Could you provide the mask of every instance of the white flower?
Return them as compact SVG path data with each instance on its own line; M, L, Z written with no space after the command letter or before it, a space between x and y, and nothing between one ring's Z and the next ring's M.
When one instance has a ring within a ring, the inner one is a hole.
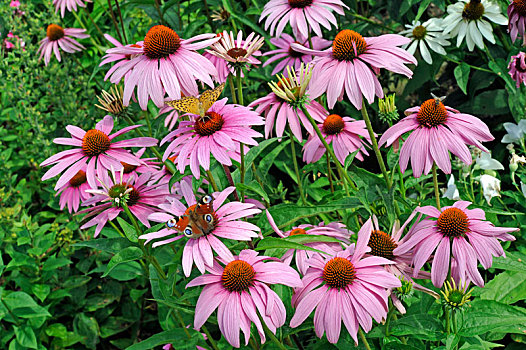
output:
M498 161L492 158L490 152L481 152L476 159L476 164L481 168L479 169L488 170L504 170L504 168L502 164Z
M442 46L449 46L450 42L446 40L449 36L443 34L443 19L432 18L421 24L420 21L413 21L411 25L407 24L405 26L407 29L398 33L412 39L412 42L403 46L409 53L414 54L417 48L419 48L422 57L428 64L432 64L432 58L428 47L439 54L446 55L446 52Z
M507 132L507 133L500 142L504 143L519 143L523 140L524 136L526 133L526 120L522 119L518 124L510 123L504 123L503 125Z
M455 181L454 175L451 175L450 179L449 179L447 184L447 188L444 192L442 198L447 198L451 200L460 200L459 192L456 186Z
M494 23L502 25L507 25L508 19L502 15L499 5L487 0L462 0L452 5L449 5L447 9L448 15L444 20L442 24L444 27L444 34L449 34L453 37L457 36L457 45L459 47L465 37L469 51L473 51L475 45L484 50L483 37L495 45L495 39L493 35L491 23L485 20L483 17Z
M524 184L521 180L521 190L524 197L526 197L526 184Z
M482 186L482 188L483 194L489 206L491 198L495 197L496 196L500 197L500 189L501 189L500 185L501 181L498 179L490 175L486 174L485 174L480 177L480 182Z

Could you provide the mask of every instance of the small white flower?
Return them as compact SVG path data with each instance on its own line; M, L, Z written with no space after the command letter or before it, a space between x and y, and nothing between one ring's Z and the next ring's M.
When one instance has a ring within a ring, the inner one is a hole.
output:
M403 46L409 53L414 54L417 48L419 48L422 57L428 64L432 64L432 58L429 49L446 56L446 52L442 46L449 46L450 42L446 40L449 36L443 34L443 19L432 18L421 24L421 21L413 21L411 25L407 24L405 26L407 29L398 33L412 39L412 42Z
M504 168L502 164L498 161L492 158L490 152L481 152L476 159L476 164L481 168L479 169L488 170L504 170Z
M501 189L500 185L501 181L498 179L490 175L486 174L485 174L480 177L480 182L482 186L482 188L483 194L489 206L491 198L498 196L499 198L500 196L500 189Z
M522 119L518 124L510 123L504 123L503 125L507 133L500 142L504 143L520 143L524 138L525 133L526 135L526 120Z
M524 197L526 197L526 184L524 184L521 180L521 190Z
M462 0L447 7L448 16L444 18L443 24L444 28L444 34L449 34L453 37L457 36L457 45L459 47L465 37L469 51L473 51L475 45L484 50L483 37L491 43L495 44L495 39L493 35L493 29L491 24L488 20L497 24L504 25L508 25L508 20L501 12L498 4L487 0Z
M447 189L443 190L443 198L447 198L451 200L460 200L459 192L457 187L456 187L454 175L451 175L449 180L448 181L447 185Z

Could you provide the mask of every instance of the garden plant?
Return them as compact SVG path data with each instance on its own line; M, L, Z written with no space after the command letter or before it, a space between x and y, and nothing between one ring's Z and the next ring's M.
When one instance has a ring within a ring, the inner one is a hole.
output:
M0 349L203 349L304 350L327 349L526 349L526 0L1 0L0 11Z

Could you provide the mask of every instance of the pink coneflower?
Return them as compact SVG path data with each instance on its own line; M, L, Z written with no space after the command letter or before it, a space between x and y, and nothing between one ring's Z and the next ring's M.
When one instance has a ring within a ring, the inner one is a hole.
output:
M58 12L60 8L61 16L62 18L63 16L64 18L66 7L69 12L76 12L77 10L77 6L80 7L86 7L86 3L93 2L90 0L53 0L53 4L55 7L55 13L59 13Z
M370 218L363 226L358 233L357 243L349 246L346 250L337 252L332 256L326 258L319 255L314 256L307 262L310 266L302 280L303 288L297 289L291 300L296 307L296 311L291 320L290 326L294 328L302 324L315 308L314 323L316 335L321 338L326 331L329 343L336 343L339 339L342 321L357 345L357 335L360 325L366 333L372 329L372 317L379 323L386 318L388 309L387 295L387 288L401 287L401 283L399 279L385 270L383 266L394 263L382 257L362 257L370 250L367 246L373 227Z
M46 37L40 41L38 52L40 52L39 61L44 56L45 65L48 66L52 52L60 63L61 59L59 48L69 53L73 53L78 51L82 51L85 47L76 41L74 38L84 39L89 37L89 35L84 33L86 29L68 28L62 28L61 26L54 24L50 24L47 28Z
M523 44L526 45L526 37L525 33L526 29L526 0L510 0L510 4L507 10L509 20L508 25L508 31L510 35L513 42L516 40L519 35L523 37Z
M415 249L411 263L414 267L414 276L429 259L431 255L435 250L431 270L431 279L435 287L441 288L447 276L450 260L453 256L456 262L452 267L452 275L458 276L461 281L466 281L470 280L479 287L484 287L484 282L477 268L478 260L486 270L492 266L492 256L505 256L505 253L498 241L514 241L515 237L507 233L520 230L515 228L501 227L495 227L491 222L485 221L485 212L481 209L466 209L472 202L458 201L449 207L445 207L440 210L431 206L427 206L415 209L428 217L414 227L414 232L409 239L395 249L394 254L403 254L410 250Z
M376 75L381 67L396 73L411 77L413 72L403 64L417 64L415 57L399 47L410 42L410 39L396 34L387 34L376 37L363 37L355 31L346 29L341 31L336 35L331 48L323 51L311 50L298 44L292 44L293 48L298 51L317 56L313 61L314 66L310 90L311 98L316 98L327 92L327 101L329 108L333 108L337 100L341 101L345 92L352 103L357 109L361 109L364 96L370 104L374 101L375 95L382 99L384 93Z
M281 298L267 285L272 284L280 284L292 287L301 287L302 283L297 272L290 267L274 258L266 256L258 256L258 253L252 250L242 250L238 256L227 259L223 259L224 267L215 261L207 270L211 273L196 277L186 287L205 285L200 295L195 308L194 328L200 328L217 307L217 318L220 331L228 342L236 348L240 347L239 331L243 331L245 338L245 346L249 343L251 322L256 326L262 343L266 342L265 333L258 314L262 317L263 321L272 333L276 334L276 329L282 326L286 319L286 310Z
M512 78L516 83L516 87L519 88L521 84L526 85L526 53L520 52L516 55L511 57L508 67L509 73Z
M321 37L323 36L320 25L329 30L331 29L331 22L337 29L337 21L332 12L333 11L340 15L344 15L343 7L348 8L341 0L272 0L266 3L260 17L259 23L266 17L265 26L266 31L270 26L270 35L274 35L274 30L277 37L281 36L286 24L290 22L295 37L301 36L307 38L311 30Z
M220 40L213 44L210 49L204 50L208 53L222 59L226 60L232 68L236 68L236 65L243 64L260 64L261 62L254 57L254 55L264 43L264 38L260 36L256 36L253 31L244 41L242 31L239 31L236 38L234 38L234 33L225 31L219 36Z
M278 60L281 60L276 66L272 72L271 75L281 72L287 76L288 76L286 68L288 66L292 66L295 70L299 70L302 63L307 64L313 60L313 56L294 50L291 46L291 44L296 43L309 47L308 39L302 39L296 40L291 36L285 33L284 33L279 37L270 39L271 43L279 48L265 53L264 56L273 55L275 56L269 58L262 66L266 66ZM331 45L331 42L320 37L312 37L313 50L321 50L325 49Z
M171 141L164 154L163 161L173 154L177 155L175 163L182 174L189 162L192 173L196 178L200 178L200 165L205 171L210 169L210 153L220 163L228 166L232 165L232 159L240 162L240 143L254 146L258 144L253 138L263 136L251 128L254 125L262 125L264 122L257 112L252 111L249 107L231 104L226 104L227 98L215 102L203 117L191 114L192 120L188 121L181 121L177 129L167 135L161 142ZM244 147L245 153L249 147Z
M412 277L414 272L410 266L414 251L410 250L402 254L395 254L394 251L397 247L405 242L414 232L415 224L410 228L406 235L402 238L403 231L412 220L417 212L413 211L404 224L400 228L398 220L395 224L390 235L381 230L376 216L372 216L373 224L373 230L369 239L368 245L371 249L368 255L382 257L391 260L395 264L385 265L385 270L401 279L409 281L416 290L425 292L437 298L439 297L438 294L414 282ZM406 312L404 305L391 290L390 296L395 307L403 314ZM430 279L430 274L422 271L417 271L416 278L426 279ZM421 213L415 222L419 222L422 215Z
M53 177L65 171L56 183L55 190L63 186L87 164L86 173L88 184L95 189L98 185L95 176L101 178L113 167L119 170L122 166L121 162L125 162L132 165L142 165L141 160L137 157L124 149L130 147L149 147L157 144L157 139L148 137L142 137L119 141L113 141L116 137L124 134L142 125L129 126L110 135L114 125L112 116L106 116L103 120L96 124L96 128L86 131L76 126L68 125L65 129L71 134L72 138L57 138L53 140L54 143L64 145L75 146L76 148L60 152L50 157L40 164L40 166L45 166L56 163L56 165L46 172L42 178L43 181Z
M279 82L269 84L273 92L262 98L255 100L249 106L258 106L255 112L260 113L265 112L265 138L269 138L275 125L277 137L282 137L287 123L295 137L301 142L303 139L301 125L303 125L309 134L314 134L314 130L311 124L301 109L301 105L305 107L315 121L322 122L328 113L323 106L314 100L308 98L307 90L311 76L310 64L305 67L301 65L298 74L289 66L287 69L290 74L288 78L278 76Z
M164 114L166 114L164 122L164 126L169 130L172 130L175 126L179 118L179 113L176 109L166 104L159 110L158 116L160 116ZM166 97L165 101L170 101L171 99Z
M91 188L90 187L87 182L86 172L86 168L85 166L80 170L67 182L61 187L57 191L56 196L60 194L60 198L59 202L61 210L67 205L69 213L77 212L79 207L80 202L87 200L91 195L85 191Z
M10 3L10 7L18 8L20 5L20 1L18 0L12 0Z
M143 147L138 151L133 154L140 160L141 164L137 165L131 164L124 162L120 162L122 166L123 176L124 181L128 180L132 176L138 178L140 174L147 173L152 173L151 181L155 172L159 170L159 164L156 158L141 158L145 152L146 148Z
M324 118L323 124L317 124L327 143L333 145L335 155L342 164L345 164L345 160L349 154L358 150L356 157L363 161L362 153L369 155L365 148L366 142L370 144L371 141L364 120L355 120L349 117L342 117L336 114L332 114ZM312 163L317 161L325 154L326 149L317 135L311 135L303 147L303 160L307 163ZM360 139L362 136L365 140Z
M120 67L128 63L128 61L135 57L141 54L130 55L132 54L114 53L108 53L109 49L103 57L99 67L105 64L113 62L118 62L112 66L105 75L104 80L106 80ZM124 46L123 44L109 34L104 34L105 39L118 48L123 48ZM140 45L136 44L130 45L131 47L140 48L142 47L142 41ZM125 81L131 72L131 71L128 71L125 75Z
M189 223L189 213L195 211L198 204L192 189L191 181L181 181L180 186L182 194L187 204L186 206L175 198L167 198L169 203L164 203L157 206L163 211L151 214L149 219L156 222L163 222L167 224L167 228L140 236L139 239L144 239L146 244L152 240L161 238L164 240L153 242L153 247L173 242L185 236L189 238L184 248L182 262L184 274L189 277L194 262L200 273L205 273L205 265L210 267L213 263L213 250L223 259L231 259L232 255L227 247L217 237L242 241L249 241L253 238L258 237L259 227L239 219L262 212L252 204L234 201L223 205L228 196L234 191L235 187L229 187L222 191L211 195L213 202L212 211L205 219L210 231L206 233L194 232L195 228ZM209 199L209 194L201 198ZM181 232L174 228L182 227Z
M110 81L115 84L119 83L123 77L127 76L124 83L124 90L123 103L127 106L134 90L137 86L137 95L140 107L145 110L150 97L157 107L163 107L165 94L169 96L171 100L180 99L182 94L189 96L198 96L198 86L196 80L202 81L213 88L213 82L211 77L218 73L212 63L195 51L206 47L220 39L213 34L203 34L187 39L181 39L175 31L163 25L157 25L150 28L143 41L135 44L108 49L105 57L109 59L110 55L117 54L124 55L126 62L112 72Z
M103 180L99 179L103 189L91 189L86 191L95 195L82 203L83 206L95 205L92 207L81 211L77 214L87 214L83 219L90 219L80 229L85 229L96 225L95 234L96 238L107 222L115 219L120 213L124 211L124 205L127 205L132 214L142 223L147 227L151 227L148 221L148 216L156 211L155 207L163 202L169 193L167 184L160 184L154 185L148 184L152 173L145 173L136 178L131 176L126 182L123 178L123 171L121 170L116 174L112 168L112 177L106 176Z
M406 117L390 128L383 134L379 141L380 147L384 143L388 146L398 141L406 132L413 131L404 142L401 149L399 162L402 172L405 172L410 157L413 174L417 178L423 174L428 174L434 162L446 174L451 173L451 163L448 152L455 154L466 164L472 164L472 157L467 145L473 145L484 151L488 151L480 142L485 141L490 141L494 139L485 123L471 115L462 113L445 105L437 99L429 99L420 106L410 108L405 111Z
M353 232L346 229L342 223L333 222L326 225L322 222L316 226L307 224L303 224L293 228L286 232L281 231L276 224L269 211L267 209L266 213L269 223L276 234L283 238L298 235L315 235L335 238L340 240L341 242L318 242L306 243L303 245L328 253L332 253L343 250L342 249L341 243L348 245L350 244L349 237ZM289 266L295 254L295 259L296 265L301 274L305 275L309 266L307 260L318 253L313 251L289 249L280 259Z

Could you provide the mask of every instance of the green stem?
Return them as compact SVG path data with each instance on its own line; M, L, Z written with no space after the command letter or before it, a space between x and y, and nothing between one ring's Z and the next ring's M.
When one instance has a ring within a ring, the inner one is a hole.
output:
M385 327L385 335L387 338L390 334L389 330L391 318L392 318L394 313L395 313L396 309L393 304L391 299L389 297L389 311L386 318Z
M165 24L164 22L162 13L160 8L159 1L160 0L154 0L154 3L160 19L160 23L164 25Z
M84 11L85 11L90 21L95 27L97 31L98 31L102 38L103 36L104 38L104 33L102 32L100 28L96 23L92 17L90 13L86 7L84 7Z
M438 183L437 168L436 163L433 163L432 170L434 187L434 191L436 200L437 209L441 211L440 197L438 185Z
M329 155L330 154L326 153L326 158L327 166L328 176L330 187L331 193L334 193L334 188L332 178L332 173L330 163Z
M215 341L212 337L211 333L209 331L206 326L203 325L201 328L206 335L208 341L214 350L219 350L219 349Z
M454 334L457 334L457 327L455 315L456 314L454 309L452 309L451 312L451 321Z
M193 338L192 337L189 332L183 319L178 310L174 308L170 309L173 310L176 316L176 317L181 325L182 328L186 334L189 339Z
M264 330L267 335L276 345L280 350L287 350L287 349L277 338L270 330L267 326L263 320L262 322L261 322L264 328Z
M399 177L400 187L400 191L403 199L405 200L406 198L406 191L404 182L403 178L403 174L399 165L396 166Z
M342 171L338 168L337 167L337 171L342 182L347 196L350 196L350 194L347 183L348 182L343 179Z
M374 150L378 163L387 186L388 190L391 190L392 184L389 177L387 173L386 167L381 153L379 149L378 145L366 107L366 102L363 98L361 113L366 125L371 141L373 150Z
M235 89L233 81L233 75L230 73L228 76L228 80L231 92L232 98L234 104L237 104L237 99L235 91Z
M449 336L450 332L450 319L449 312L449 308L446 304L445 309L446 327L446 332Z
M145 119L147 124L149 135L150 137L154 137L153 134L151 122L149 117L149 113L147 109L145 112L144 110Z
M209 170L207 170L207 176L208 180L212 186L215 192L219 192L219 189L214 179L212 172Z
M462 61L456 60L446 55L441 55L442 58L446 60L450 61L454 63L459 64L463 63L468 65L469 67L473 69L490 73L494 73L492 70L476 66L470 65Z
M120 31L118 27L117 21L112 7L111 0L107 0L109 8L109 10L114 26L119 37L119 39L121 43L123 42L123 38Z
M347 182L354 190L358 190L356 186L347 173L346 173L331 147L328 145L320 130L318 126L310 114L305 107L306 106L301 106L301 109L313 127L317 135L331 157L336 166L340 173L344 177Z
M367 350L371 350L371 348L361 328L358 328L358 333L364 345Z
M109 221L110 225L122 236L120 237L126 238L126 237L123 232L119 229L113 221Z
M242 67L237 67L236 70L237 85L238 99L238 104L242 105L244 104L243 100L242 83ZM244 185L245 179L245 163L244 144L240 142L240 155L241 159L240 166L240 183ZM241 202L245 202L245 192L243 188L240 191Z
M243 68L239 67L237 68L236 69L237 86L238 98L238 103L241 105L245 104L243 102L242 83L242 76L241 78L242 73L242 69Z
M118 0L114 0L116 4L117 10L119 16L122 32L126 46L128 44L127 39L126 32L125 32L123 20L121 11L120 7L119 2Z
M307 202L303 190L301 177L299 171L298 164L296 156L295 144L294 140L294 136L292 132L289 127L290 144L291 146L292 157L294 168L297 180L297 183L300 195L303 205L307 205Z
M230 185L230 186L235 187L231 173L231 172L228 166L223 164L223 168L228 181ZM238 201L240 200L237 192L237 188L236 191L233 192L234 198L237 202Z

